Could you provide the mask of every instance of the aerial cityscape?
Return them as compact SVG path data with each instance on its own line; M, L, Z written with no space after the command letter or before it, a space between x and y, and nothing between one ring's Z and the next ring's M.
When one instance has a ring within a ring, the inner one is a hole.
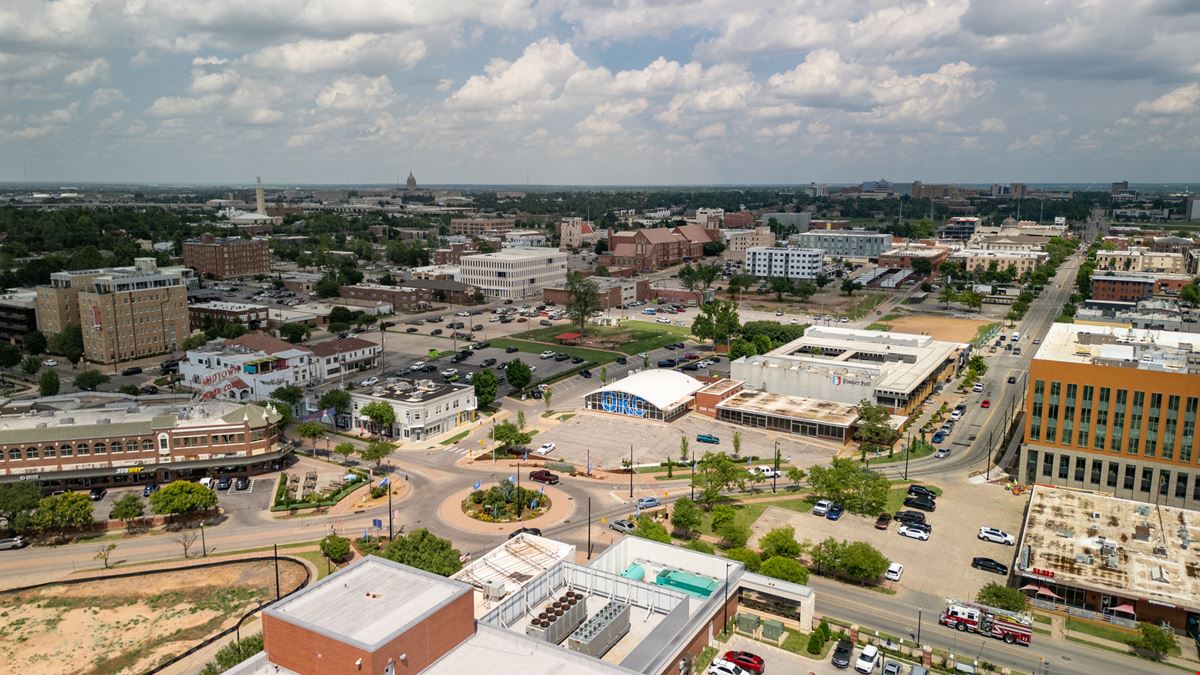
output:
M1005 673L1009 675L1200 672L1200 362L1200 7L1188 2L764 2L686 1L192 3L18 0L0 8L0 668L18 673L325 674L595 673L660 675Z

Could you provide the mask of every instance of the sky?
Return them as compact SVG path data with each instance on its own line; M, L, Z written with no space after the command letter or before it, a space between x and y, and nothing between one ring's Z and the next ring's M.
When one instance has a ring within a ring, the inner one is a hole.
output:
M410 170L425 184L725 184L890 181L961 182L1168 182L1200 179L1200 3L1196 0L411 0L4 0L0 5L0 181L251 183L258 174L268 184L401 182Z

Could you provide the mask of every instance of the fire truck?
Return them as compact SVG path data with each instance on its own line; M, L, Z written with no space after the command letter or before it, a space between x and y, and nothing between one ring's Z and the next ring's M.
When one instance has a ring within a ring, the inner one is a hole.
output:
M952 599L947 599L947 608L940 613L939 624L962 631L977 633L1001 639L1010 644L1014 643L1026 646L1030 644L1032 632L1032 618L1028 613L1016 612L971 602Z

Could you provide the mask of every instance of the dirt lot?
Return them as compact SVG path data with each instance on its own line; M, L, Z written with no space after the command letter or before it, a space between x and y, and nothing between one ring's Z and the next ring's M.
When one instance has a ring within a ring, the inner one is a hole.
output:
M174 571L115 580L107 580L0 595L0 661L20 665L23 675L70 673L140 673L181 652L231 624L237 617L274 592L274 570L270 562L251 562L190 571ZM286 593L303 581L304 572L295 564L280 564L281 590Z
M957 342L968 342L974 339L980 327L995 322L984 320L960 319L956 318L925 315L918 316L904 316L886 322L894 332L921 334L927 334L938 340Z

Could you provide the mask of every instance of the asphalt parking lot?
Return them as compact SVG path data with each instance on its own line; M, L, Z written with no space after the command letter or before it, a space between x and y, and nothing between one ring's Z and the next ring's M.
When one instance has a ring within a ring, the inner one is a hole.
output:
M456 369L459 383L467 383L467 375L484 370L483 362L489 359L495 359L496 363L488 368L503 378L504 373L501 364L506 364L514 360L521 360L534 369L533 376L535 381L564 372L580 366L570 360L541 359L535 354L520 352L507 353L503 348L491 347L478 351L472 352L469 358L454 364L449 356L430 361L423 353L397 355L390 360L387 375L394 377L412 377L417 376L442 381L446 379L440 374L448 369ZM410 370L411 366L418 362L436 365L437 370L430 372L425 371L415 372ZM504 383L501 388L501 395L506 395L512 392L513 388ZM364 379L358 377L356 384Z
M925 594L934 605L949 597L973 599L979 588L989 582L1005 583L1007 579L997 574L970 568L971 558L978 556L990 557L1012 568L1017 547L978 540L978 528L984 526L997 527L1019 538L1023 510L1027 497L1015 496L998 486L986 484L972 484L964 482L938 486L945 490L938 500L938 510L925 516L933 528L929 541L922 541L898 535L896 522L883 531L874 529L875 518L846 513L837 521L775 507L769 507L752 527L753 533L749 546L755 547L759 537L771 529L789 525L795 528L797 540L820 541L828 537L870 543L891 560L905 566L901 582L892 585L901 595L908 593Z

